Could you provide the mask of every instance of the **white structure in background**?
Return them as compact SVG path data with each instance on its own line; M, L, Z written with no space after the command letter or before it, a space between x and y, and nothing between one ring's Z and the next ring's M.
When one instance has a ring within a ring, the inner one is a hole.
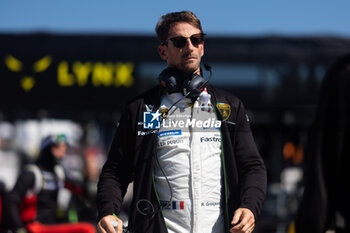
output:
M33 158L34 158L38 155L40 143L43 138L51 134L65 134L67 138L69 144L74 146L78 145L81 138L83 134L83 131L80 125L70 120L52 119L43 119L41 120L31 120L17 121L15 125L16 129L15 138L16 146L19 150Z
M20 158L12 146L14 134L14 127L11 123L7 122L0 122L0 181L4 184L6 191L10 191L14 186L19 173L20 165L21 163Z

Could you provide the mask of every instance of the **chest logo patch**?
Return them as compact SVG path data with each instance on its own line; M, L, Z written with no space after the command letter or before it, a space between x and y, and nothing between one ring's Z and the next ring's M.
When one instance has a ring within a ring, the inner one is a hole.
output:
M144 112L143 115L143 123L144 129L159 129L161 124L160 125L161 119L161 114L157 109L157 112Z
M216 106L220 113L224 121L226 121L229 117L231 113L231 106L229 104L225 103L217 103Z

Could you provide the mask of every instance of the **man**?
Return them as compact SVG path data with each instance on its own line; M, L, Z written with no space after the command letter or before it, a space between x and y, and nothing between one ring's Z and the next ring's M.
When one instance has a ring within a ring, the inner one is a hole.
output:
M242 103L235 97L206 83L201 77L200 61L204 53L204 34L199 20L192 12L185 11L172 13L162 16L156 27L157 36L161 43L158 48L159 56L167 62L168 68L160 74L160 84L130 102L122 116L106 162L103 168L98 186L98 198L99 220L97 232L114 232L112 221L118 221L117 232L122 233L122 221L117 217L128 184L134 180L134 191L132 205L129 215L128 230L134 232L253 232L255 225L255 220L260 211L265 196L266 174L264 164L256 148ZM162 112L161 123L153 129L148 129L159 116ZM153 113L149 123L145 122L149 113Z

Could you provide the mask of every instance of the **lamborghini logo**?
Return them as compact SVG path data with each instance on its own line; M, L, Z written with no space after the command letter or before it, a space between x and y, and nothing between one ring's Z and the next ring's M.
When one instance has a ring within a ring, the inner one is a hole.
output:
M224 121L228 119L231 113L231 106L229 104L225 103L217 103L216 106L220 113Z

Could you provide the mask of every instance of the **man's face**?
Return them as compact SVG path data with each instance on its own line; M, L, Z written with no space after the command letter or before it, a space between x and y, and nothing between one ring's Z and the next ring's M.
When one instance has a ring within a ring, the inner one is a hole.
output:
M169 67L175 67L187 73L192 73L199 72L200 68L199 69L201 58L204 54L204 43L194 46L189 38L193 35L201 33L199 29L186 22L179 22L171 25L169 32L167 44L161 45L158 47L158 51L162 59L167 61ZM170 40L170 38L178 37L180 36L188 38L186 43L184 47L180 48L175 47L173 41Z
M58 159L63 159L65 157L67 150L67 144L65 143L60 143L56 145L54 145L52 146L51 151L55 158Z

